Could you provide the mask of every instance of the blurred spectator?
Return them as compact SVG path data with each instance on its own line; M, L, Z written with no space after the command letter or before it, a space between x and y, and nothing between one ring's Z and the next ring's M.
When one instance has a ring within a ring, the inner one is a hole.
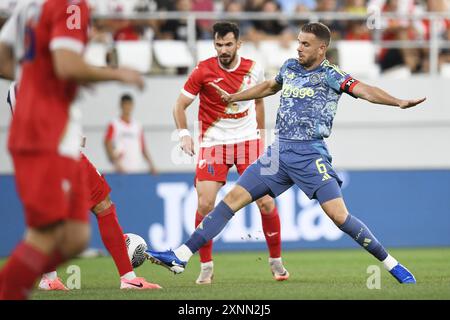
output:
M158 11L174 11L175 9L175 0L156 0L157 8Z
M440 51L439 59L439 63L441 67L444 64L450 64L450 48L445 48ZM450 41L450 28L448 28L444 34L445 36L443 40L448 41Z
M212 0L193 0L192 5L192 9L193 11L204 12L213 12L214 10L214 1ZM212 20L199 19L198 21L197 19L197 24L201 32L201 38L203 39L207 39L211 38L211 36Z
M104 143L108 157L113 164L115 169L119 173L134 173L146 171L145 166L147 162L148 169L152 174L156 174L156 170L152 160L150 154L147 150L145 142L143 128L138 122L132 119L132 113L134 106L134 102L132 96L128 94L124 94L121 98L120 103L121 113L120 118L113 120L109 125L105 137Z
M383 48L380 53L378 59L382 73L383 72L393 68L397 68L403 66L407 66L410 72L416 72L420 67L420 50L411 48ZM413 25L410 20L397 18L398 19L387 19L383 21L383 33L382 38L384 41L395 40L402 40L406 41L415 39L415 30ZM383 3L382 12L395 12L407 15L407 14L412 15L415 11L415 3L411 0L388 0L384 1L379 0L375 1L371 1L374 6L376 1L378 5Z
M244 4L245 0L229 0L231 1L226 1L226 3L224 6L224 11L228 13L236 13L236 14L244 12ZM249 30L252 26L251 22L246 20L233 20L231 19L230 21L237 24L239 28L241 34L241 38L244 37L244 39Z
M161 24L157 37L160 39L170 39L181 40L186 41L188 36L187 22L186 19L175 20L171 19ZM192 0L176 0L175 7L175 11L186 12L190 12L192 9ZM201 38L202 34L201 30L196 23L196 38L199 39Z
M361 21L355 20L346 21L345 25L344 40L370 40L371 38L369 30L366 23L366 18L364 17ZM367 10L365 0L346 0L343 10L345 12L358 14L365 15L367 14Z
M265 1L266 0L246 0L245 12L246 11L254 12L257 11L261 11L262 8Z
M332 39L335 40L342 39L344 35L345 30L345 26L343 22L335 20L322 20L321 22L328 26L330 28L332 35ZM318 12L334 12L338 11L338 4L336 0L317 0L317 5L315 11Z
M277 1L281 8L281 11L285 13L300 12L307 12L314 11L316 6L316 0L277 0Z
M288 27L288 22L281 20L252 20L253 30L248 31L251 35L252 40L256 42L262 40L273 39L277 39L280 34ZM281 13L280 8L278 4L275 0L266 0L261 7L261 11L265 13Z

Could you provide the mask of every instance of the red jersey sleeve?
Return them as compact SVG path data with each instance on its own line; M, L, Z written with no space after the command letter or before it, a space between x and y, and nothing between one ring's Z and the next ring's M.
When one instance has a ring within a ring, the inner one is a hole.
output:
M51 23L50 48L51 50L62 49L67 49L81 54L88 39L89 9L85 0L77 0L65 1L55 0L48 6L52 14Z
M111 122L108 126L105 136L105 141L111 141L113 137L114 131L114 127L112 123Z
M195 67L185 84L181 92L186 96L194 100L196 96L197 96L201 89L203 85L203 83L202 68L200 64Z

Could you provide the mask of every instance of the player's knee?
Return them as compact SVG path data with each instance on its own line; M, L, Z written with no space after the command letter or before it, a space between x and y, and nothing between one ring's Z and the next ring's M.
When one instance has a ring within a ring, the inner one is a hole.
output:
M252 202L252 198L250 194L247 190L242 187L238 185L235 185L231 191L224 197L223 201L235 212L237 211L246 205Z
M340 226L345 222L348 215L348 213L345 207L342 207L338 206L340 207L335 207L333 211L332 209L329 215L329 216L335 224L335 225L339 227Z
M207 215L208 213L214 209L214 204L216 202L212 199L207 198L209 197L199 197L198 202L198 213L203 216Z
M109 193L106 198L97 204L92 208L92 212L97 215L98 213L102 212L112 206L112 202L109 195Z
M256 201L256 203L259 209L262 214L270 214L273 210L275 208L275 204L273 199L269 196L264 196Z

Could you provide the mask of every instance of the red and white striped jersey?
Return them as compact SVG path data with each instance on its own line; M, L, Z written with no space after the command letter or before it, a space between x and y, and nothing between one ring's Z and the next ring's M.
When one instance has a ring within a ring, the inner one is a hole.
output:
M224 144L232 144L240 142L259 138L259 133L257 129L255 100L236 102L228 105L222 101L218 93L208 83L213 82L229 93L235 93L249 88L264 81L264 73L261 67L252 60L241 57L238 57L238 64L232 69L226 69L221 66L217 57L212 57L208 59L200 62L193 71L184 86L181 92L186 96L193 99L199 94L200 102L198 116L200 135L199 139L200 147L207 147Z

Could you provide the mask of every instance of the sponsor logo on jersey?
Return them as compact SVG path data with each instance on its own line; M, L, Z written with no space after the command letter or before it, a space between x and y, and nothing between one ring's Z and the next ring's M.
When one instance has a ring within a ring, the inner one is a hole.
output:
M300 88L294 86L290 84L287 84L283 85L282 93L282 97L287 98L300 98L302 99L306 97L313 97L315 93L313 89L311 88L306 87Z

